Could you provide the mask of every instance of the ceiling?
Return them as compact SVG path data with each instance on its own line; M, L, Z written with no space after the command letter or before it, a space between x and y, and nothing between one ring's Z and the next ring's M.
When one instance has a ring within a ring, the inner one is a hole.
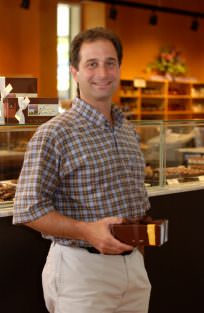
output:
M104 0L104 2L113 3L118 3L121 1L124 3L124 2L133 3L139 3L148 5L152 5L160 7L175 8L175 9L191 11L196 12L204 13L204 2L203 0ZM92 0L95 1L103 2L103 0Z
M164 7L167 7L180 9L194 11L200 12L198 11L204 11L204 1L202 0L129 0L132 2L136 2L148 4L156 5Z

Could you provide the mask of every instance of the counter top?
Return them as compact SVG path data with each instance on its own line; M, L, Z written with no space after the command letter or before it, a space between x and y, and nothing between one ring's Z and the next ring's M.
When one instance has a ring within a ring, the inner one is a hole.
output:
M204 147L194 147L190 148L179 148L178 151L184 153L188 153L197 154L201 153L199 154L204 154Z
M12 216L13 214L13 203L12 201L8 201L8 202L3 204L3 202L0 202L0 217Z
M0 150L0 157L10 157L15 156L13 157L19 156L23 157L25 153L25 151L20 151L4 150Z
M164 195L169 194L176 193L187 192L191 191L204 189L204 182L191 182L187 183L187 182L184 184L167 185L164 187L159 187L159 186L147 188L148 195L149 197L156 196Z
M200 190L204 189L204 182L196 183L198 182L194 183L190 182L192 183L185 183L185 187L184 185L173 186L159 187L155 187L147 188L148 196L150 197L176 193L187 192L196 190ZM12 216L13 214L13 203L11 200L3 205L3 203L0 203L0 217Z

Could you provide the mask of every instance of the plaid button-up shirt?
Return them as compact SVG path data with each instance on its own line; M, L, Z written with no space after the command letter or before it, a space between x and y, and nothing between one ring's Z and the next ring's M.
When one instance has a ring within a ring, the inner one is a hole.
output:
M126 120L118 109L112 107L112 114L114 126L110 125L103 115L82 100L76 98L71 109L40 126L30 141L25 155L24 162L19 180L15 197L13 223L24 223L35 220L49 212L55 210L62 214L78 220L93 221L109 216L129 217L142 216L149 207L149 203L146 191L144 187L144 160L139 147L138 138L132 125ZM87 246L88 244L79 240L71 240L60 238L50 238L64 245Z

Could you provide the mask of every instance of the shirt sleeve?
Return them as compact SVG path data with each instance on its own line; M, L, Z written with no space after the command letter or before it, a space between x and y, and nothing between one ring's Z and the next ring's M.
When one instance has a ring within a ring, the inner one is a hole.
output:
M14 204L13 223L16 224L29 222L35 220L51 211L55 209L52 200L59 181L59 175L58 171L59 167L60 159L54 136L42 131L38 131L29 142L25 155L24 162L18 182L15 197Z

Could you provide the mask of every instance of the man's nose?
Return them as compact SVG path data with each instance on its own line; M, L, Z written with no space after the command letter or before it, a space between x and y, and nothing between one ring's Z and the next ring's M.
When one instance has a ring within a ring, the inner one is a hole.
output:
M98 68L98 75L100 75L102 77L106 76L108 71L107 72L107 67L104 65L100 65Z

